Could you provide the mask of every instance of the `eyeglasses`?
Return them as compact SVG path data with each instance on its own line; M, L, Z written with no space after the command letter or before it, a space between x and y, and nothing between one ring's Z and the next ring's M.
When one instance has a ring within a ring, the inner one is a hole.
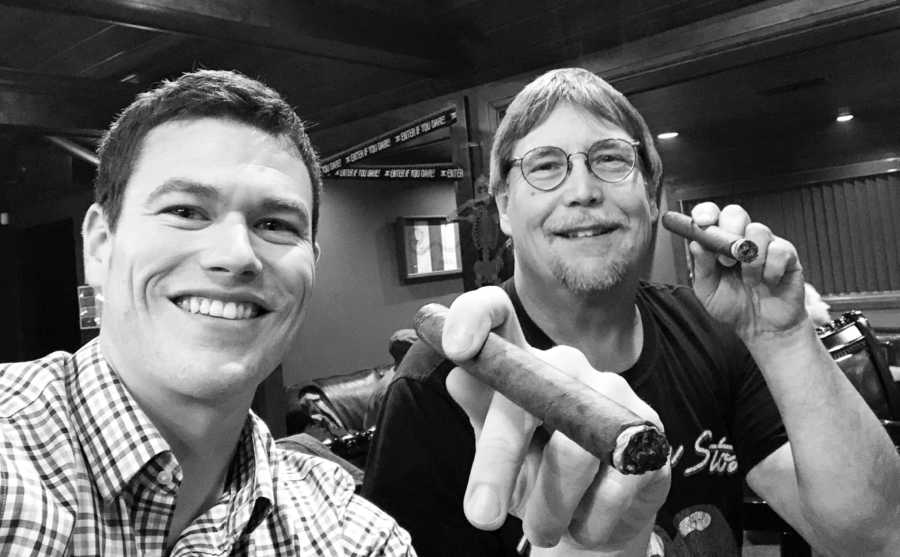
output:
M633 141L617 138L600 139L591 145L587 152L579 152L567 153L559 147L550 146L537 147L528 151L521 157L510 160L510 167L519 166L527 184L541 191L550 191L560 186L570 174L572 169L571 157L575 155L584 155L587 168L597 178L605 182L614 183L622 182L630 176L636 166L638 141Z

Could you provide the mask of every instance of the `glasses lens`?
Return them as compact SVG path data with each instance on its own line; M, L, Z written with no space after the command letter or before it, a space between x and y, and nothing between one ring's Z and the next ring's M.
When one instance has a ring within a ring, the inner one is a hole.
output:
M522 171L525 178L533 187L543 190L553 189L565 179L568 168L568 160L565 152L558 148L549 146L536 148L526 153L522 160Z
M589 149L588 158L593 173L602 180L610 182L618 182L627 178L635 166L635 150L632 144L624 140L618 139L606 139L597 142Z

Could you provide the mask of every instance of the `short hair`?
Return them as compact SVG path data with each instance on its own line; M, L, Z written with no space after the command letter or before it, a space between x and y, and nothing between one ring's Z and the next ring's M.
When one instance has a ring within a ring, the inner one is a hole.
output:
M167 122L210 117L226 118L255 127L276 137L288 139L295 146L309 173L312 185L312 234L314 240L317 229L322 180L318 157L307 135L303 121L277 92L260 82L235 71L200 70L184 74L175 80L166 80L153 89L138 95L134 101L119 114L103 137L98 148L99 164L94 184L95 200L103 209L111 228L115 230L121 211L125 188L139 158L144 139L151 130Z
M658 203L662 176L662 162L656 149L653 137L642 116L624 96L607 82L590 71L580 68L563 68L546 72L525 86L515 97L507 109L495 134L491 151L489 187L492 193L502 192L506 188L514 143L521 139L544 121L559 103L567 103L583 108L598 117L620 127L638 141L639 169L644 175L648 197Z

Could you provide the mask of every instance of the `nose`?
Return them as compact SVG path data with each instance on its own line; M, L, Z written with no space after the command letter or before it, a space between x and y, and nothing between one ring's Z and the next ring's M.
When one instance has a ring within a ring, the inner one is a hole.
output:
M262 270L263 265L253 245L253 235L243 216L237 215L229 215L220 222L215 224L208 229L210 233L209 246L204 252L202 264L208 273L214 277L222 279L248 281L258 276Z
M589 169L588 164L587 153L571 153L568 158L569 172L560 189L563 196L564 203L569 206L592 206L603 202L603 182L596 177Z

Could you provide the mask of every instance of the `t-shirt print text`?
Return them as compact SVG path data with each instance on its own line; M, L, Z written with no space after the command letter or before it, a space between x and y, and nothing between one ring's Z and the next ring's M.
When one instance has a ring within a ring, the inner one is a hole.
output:
M704 430L696 439L693 446L694 456L700 459L684 469L684 476L689 477L705 471L708 475L732 475L737 472L738 464L733 445L724 436L716 442L712 440L713 435L711 430ZM680 445L671 453L670 464L674 470L684 456L684 445Z

